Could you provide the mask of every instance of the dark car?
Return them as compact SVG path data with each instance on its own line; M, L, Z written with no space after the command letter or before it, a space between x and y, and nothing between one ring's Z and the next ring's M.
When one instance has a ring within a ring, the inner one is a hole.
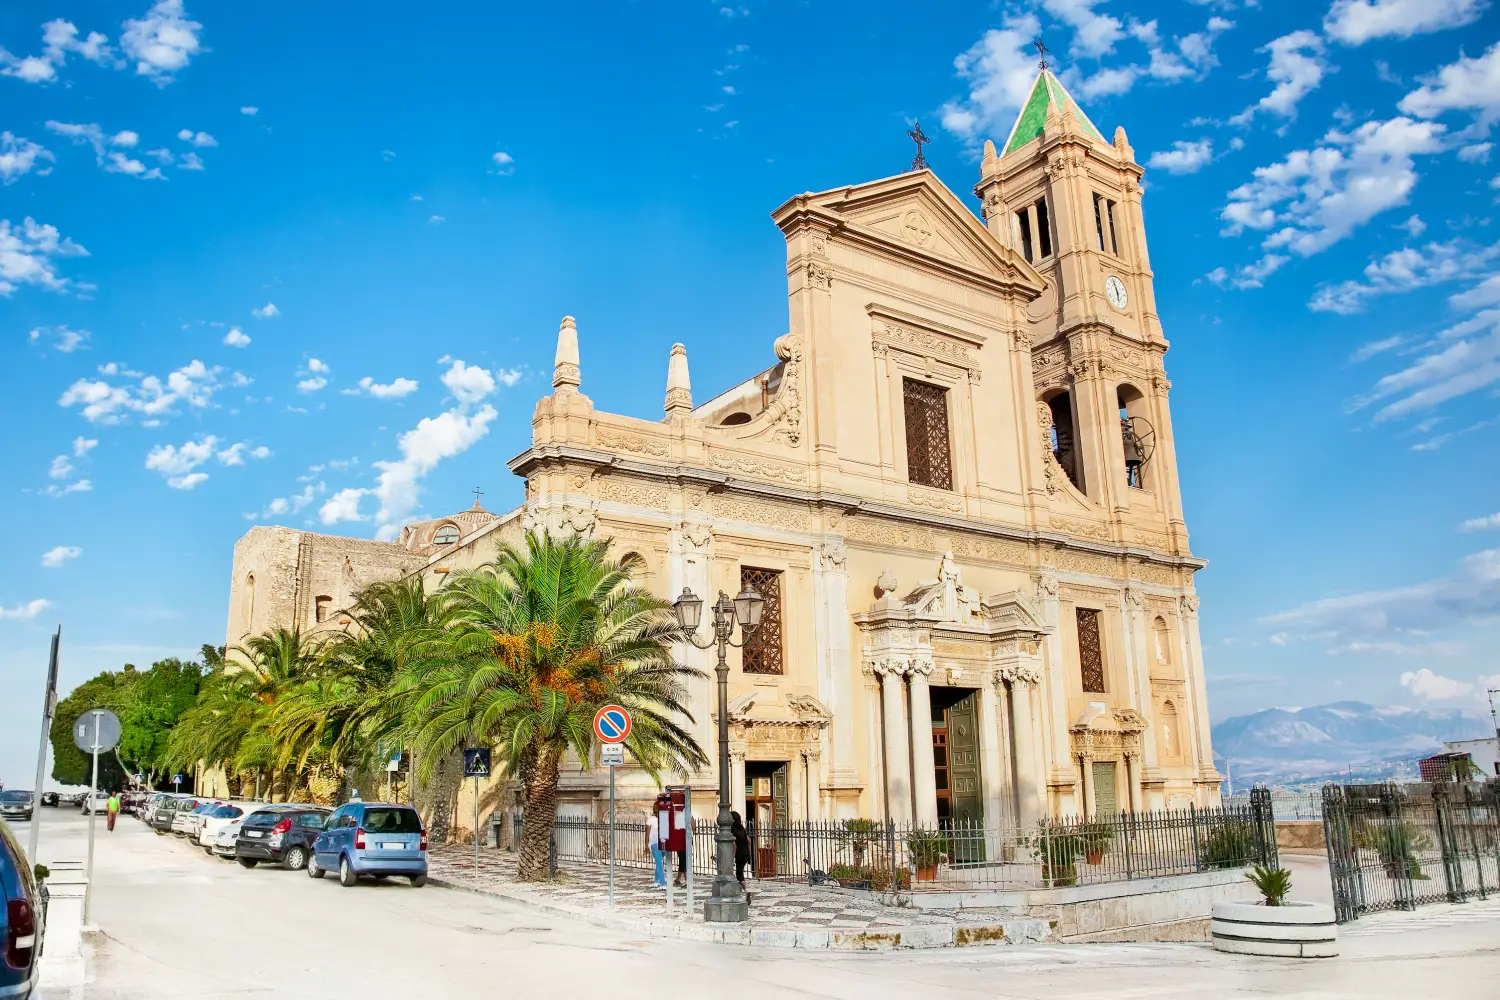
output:
M317 838L306 870L311 877L320 879L325 872L336 871L343 886L353 887L361 875L382 878L394 875L407 876L415 887L425 886L428 870L426 833L419 814L410 806L381 803L353 802L340 807L329 818L326 832Z
M307 865L313 842L324 829L330 810L314 806L285 806L260 809L246 817L241 825L235 846L235 858L243 867L252 868L263 862L279 864L288 870L300 870Z
M31 821L33 815L34 801L33 793L28 790L5 790L0 792L0 816L7 820Z
M24 1000L32 996L37 984L45 926L45 900L24 852L6 825L0 824L0 960L0 996L12 1000Z
M190 796L169 795L160 799L148 817L148 824L161 836L171 831L174 817L179 808L191 811L199 805L198 799Z
M44 807L59 807L59 793L52 791L47 791L42 793L40 800L40 805Z

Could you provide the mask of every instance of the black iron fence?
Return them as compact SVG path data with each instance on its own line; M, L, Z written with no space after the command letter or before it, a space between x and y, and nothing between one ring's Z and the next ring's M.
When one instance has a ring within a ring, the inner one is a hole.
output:
M1269 792L1260 787L1248 800L1219 807L1049 820L1030 828L952 822L928 829L915 824L858 819L748 826L752 860L746 869L757 879L806 880L882 892L995 890L1066 887L1243 867L1252 864L1277 866L1275 828ZM608 859L608 823L575 819L558 819L554 839L558 863L602 861ZM654 865L644 821L615 823L616 865L649 870ZM692 858L695 877L713 875L715 824L697 820ZM665 863L675 872L679 860L670 856Z
M1324 786L1322 809L1337 920L1344 923L1372 911L1411 908L1433 902L1455 902L1500 892L1500 782L1427 783Z

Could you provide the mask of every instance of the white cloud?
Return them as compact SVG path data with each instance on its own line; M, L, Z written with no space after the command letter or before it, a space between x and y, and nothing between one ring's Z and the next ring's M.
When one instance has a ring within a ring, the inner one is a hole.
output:
M324 388L329 383L326 378L319 376L315 376L299 380L296 385L298 391L306 393L316 392Z
M54 226L38 223L28 216L18 226L5 219L0 219L0 297L8 297L22 285L36 285L53 292L66 292L72 285L71 280L57 275L57 261L62 258L88 255L87 249L62 236Z
M327 374L332 370L326 363L315 357L308 359L307 368L310 372Z
M1426 223L1416 214L1412 214L1405 222L1397 224L1397 228L1403 229L1410 237L1414 239L1418 237L1428 228Z
M253 448L249 453L251 457L258 460L262 460L270 457L272 453L268 446L263 445Z
M214 456L219 440L213 435L207 435L196 441L189 441L180 446L160 445L152 449L146 458L145 467L162 473L166 478L168 486L175 489L190 490L208 478L207 474L192 471Z
M1500 528L1500 512L1486 516L1469 519L1461 523L1460 530L1467 532Z
M1407 688L1417 697L1426 700L1448 700L1467 696L1473 693L1474 687L1473 683L1459 681L1436 674L1424 666L1416 671L1403 672L1400 676L1400 683Z
M35 618L42 612L51 606L51 602L45 599L37 599L9 608L0 606L0 620L30 620Z
M446 221L446 217L438 214L430 215L427 223L430 225L438 225Z
M206 169L204 163L197 153L193 152L188 152L183 155L177 165L180 170L200 171Z
M73 453L74 457L83 457L99 443L97 439L88 439L78 435L73 442Z
M1319 86L1328 66L1323 54L1325 49L1322 39L1312 30L1299 30L1274 40L1256 51L1269 53L1267 76L1275 85L1272 91L1258 102L1230 120L1231 124L1247 124L1257 112L1268 112L1284 118L1295 118L1297 103Z
M137 147L139 140L138 134L126 129L108 136L97 123L81 124L67 123L49 120L45 126L56 134L69 138L77 145L87 145L93 148L96 155L96 162L107 172L123 174L141 179L166 179L158 167L147 167L143 161L134 158L119 150ZM165 162L170 162L172 156L168 154Z
M1462 559L1458 567L1448 575L1412 585L1390 589L1369 591L1314 601L1264 620L1299 638L1327 640L1332 644L1397 640L1405 636L1488 621L1500 613L1500 548L1477 552Z
M361 514L359 507L361 499L370 491L356 488L345 488L332 496L323 504L319 511L320 522L325 525L331 525L343 522L355 522L368 520L368 516Z
M954 59L956 74L968 83L969 93L963 100L947 102L942 109L942 124L951 132L969 141L986 132L1009 128L1011 120L1027 99L1036 73L1035 54L1029 46L1040 30L1040 22L1033 14L1006 19L1002 28L988 30L975 44Z
M1500 310L1490 310L1489 329L1482 335L1446 343L1438 339L1438 348L1425 354L1400 371L1381 377L1371 390L1354 401L1352 408L1357 410L1394 396L1400 397L1382 407L1373 417L1377 423L1430 408L1454 398L1485 388L1500 381Z
M228 332L223 339L223 343L229 346L240 348L247 347L251 342L251 338L247 335L238 327L232 327Z
M54 457L49 468L49 477L56 479L65 479L72 475L74 468L67 455L59 455Z
M1399 117L1390 120L1367 122L1347 134L1331 129L1313 150L1294 150L1283 161L1255 169L1253 180L1231 191L1220 217L1226 222L1225 235L1235 235L1248 228L1270 232L1263 242L1265 249L1285 249L1305 257L1325 250L1380 213L1405 203L1418 179L1413 156L1442 151L1445 127L1438 124Z
M1458 150L1457 155L1461 161L1471 163L1488 163L1490 154L1493 148L1493 143L1492 142L1477 143L1462 147Z
M173 80L173 74L185 67L202 48L198 37L203 25L186 18L182 0L158 0L141 19L132 19L124 21L120 44L125 53L136 62L136 74L148 76L162 87Z
M1403 98L1399 106L1403 112L1423 118L1432 118L1453 110L1475 111L1482 122L1490 122L1500 116L1500 42L1496 42L1481 56L1472 58L1461 56L1459 60L1440 69L1437 74L1423 81L1423 85Z
M58 19L42 24L43 38L43 52L41 56L17 57L0 47L0 74L15 77L30 83L47 83L56 79L58 69L63 66L69 54L76 54L101 66L110 67L118 65L106 35L98 32L90 32L82 39L78 28L67 20Z
M398 444L402 457L397 461L383 461L374 463L381 471L374 494L381 502L375 519L387 536L399 529L399 521L415 508L418 498L419 482L441 461L464 452L487 433L489 425L498 414L488 403L472 414L464 412L461 404L458 408L421 420L415 428L400 437Z
M243 442L238 442L228 448L217 453L217 458L222 465L229 466L239 466L244 464L243 453L247 445Z
M281 314L277 306L272 302L268 302L265 306L252 309L252 315L260 319L265 319L277 317Z
M151 419L171 414L178 402L200 409L210 406L213 394L221 387L217 376L223 369L207 366L197 359L169 374L164 385L158 377L123 371L113 363L99 368L102 374L140 378L136 386L111 383L101 379L78 378L58 399L62 407L81 406L81 415L93 424L117 424L128 413L136 413Z
M482 367L466 365L462 360L455 360L447 372L442 375L441 380L461 405L479 402L495 390L496 382L490 372Z
M1352 353L1349 360L1353 363L1361 363L1373 357L1402 345L1406 338L1398 334L1364 344Z
M243 106L239 109L241 114L249 116L254 116L258 114L260 109L255 106Z
M1089 58L1096 59L1112 50L1115 44L1125 36L1124 27L1118 19L1108 15L1098 13L1094 8L1103 4L1104 0L1041 0L1041 6L1053 18L1071 26L1075 31L1070 51L1075 58Z
M1374 39L1392 37L1401 38L1459 27L1475 21L1488 5L1487 0L1335 0L1324 20L1324 29L1329 37L1344 44L1357 46Z
M1348 315L1362 312L1368 300L1381 295L1402 293L1450 281L1475 277L1483 273L1500 251L1500 244L1486 247L1476 247L1458 238L1445 242L1434 242L1420 248L1402 248L1371 261L1364 270L1365 280L1350 280L1319 288L1309 303L1309 309Z
M1206 279L1220 287L1230 287L1241 290L1262 288L1266 278L1289 262L1290 258L1285 255L1269 253L1254 263L1237 267L1232 273L1223 267L1216 268L1205 275Z
M506 387L511 387L518 383L522 377L522 372L518 369L510 369L498 368L493 372L494 376L498 382Z
M51 568L60 567L70 560L78 558L82 555L82 548L75 546L63 546L59 545L44 553L41 560L41 566Z
M1212 139L1203 139L1195 142L1175 141L1171 151L1158 151L1149 158L1146 165L1151 168L1164 170L1173 174L1188 174L1196 172L1213 161Z
M0 185L8 185L33 172L38 176L44 176L50 173L52 168L49 164L56 161L54 155L42 146L27 139L18 137L8 131L0 132Z
M68 494L76 492L87 492L92 491L91 481L87 479L82 479L73 483L62 486L55 484L50 485L42 491L44 495L55 498L59 498Z
M491 155L492 163L490 173L501 175L511 175L515 169L515 159L507 152L499 151Z
M181 129L177 135L178 140L188 142L197 147L216 147L219 143L209 134L201 131L195 132L191 129Z
M86 349L87 341L92 337L89 330L74 330L66 326L38 327L29 331L28 340L34 346L46 341L51 348L61 353L72 353L80 349Z
M373 378L367 376L359 380L359 390L345 390L351 394L357 394L361 391L373 397L381 399L388 399L401 398L417 390L420 386L417 381L402 377L398 377L388 384L375 383Z
M279 516L288 513L297 513L314 502L316 498L326 492L326 484L320 481L316 484L308 484L301 492L290 497L279 497L272 500L260 515L251 514L245 516L249 519L261 519Z

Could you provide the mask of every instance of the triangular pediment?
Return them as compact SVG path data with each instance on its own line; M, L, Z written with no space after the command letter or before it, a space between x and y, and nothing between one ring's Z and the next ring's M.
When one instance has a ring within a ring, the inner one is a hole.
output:
M1023 258L996 240L979 219L930 170L920 170L863 184L795 198L772 215L785 230L799 216L815 215L836 223L846 232L894 249L906 256L920 258L982 274L994 280L1028 286L1039 294L1046 281Z

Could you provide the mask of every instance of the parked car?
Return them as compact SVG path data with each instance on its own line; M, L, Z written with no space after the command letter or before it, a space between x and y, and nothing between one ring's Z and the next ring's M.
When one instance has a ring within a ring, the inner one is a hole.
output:
M81 811L85 814L98 814L107 812L107 806L111 793L104 791L96 791L91 795L86 792L80 806Z
M7 825L0 823L0 904L0 984L0 996L12 1000L25 1000L32 997L37 985L45 931L46 911L44 890L36 883L31 864Z
M7 789L0 792L0 816L7 820L31 821L33 815L34 801L33 793L29 790Z
M202 813L199 820L196 840L208 853L212 853L218 835L223 828L233 822L242 819L259 808L261 804L255 803L241 802L237 803L217 803Z
M190 811L198 804L195 798L171 794L164 796L159 800L150 815L149 824L158 834L164 834L171 831L175 815L180 810Z
M180 810L174 815L171 830L175 834L192 838L196 838L200 821L205 812L217 806L218 802L211 800L198 800L192 809Z
M326 830L316 840L306 868L310 877L321 878L326 872L337 871L342 886L353 887L361 875L382 878L394 875L407 876L415 888L425 885L428 871L426 831L416 810L409 806L380 803L354 802L340 807L328 818Z
M59 806L59 793L52 791L47 791L42 793L40 800L40 805L44 807L55 807Z
M315 806L293 806L272 810L260 810L243 819L234 854L239 863L246 868L256 867L261 862L276 863L289 870L298 870L308 865L313 841L324 829L330 810Z

